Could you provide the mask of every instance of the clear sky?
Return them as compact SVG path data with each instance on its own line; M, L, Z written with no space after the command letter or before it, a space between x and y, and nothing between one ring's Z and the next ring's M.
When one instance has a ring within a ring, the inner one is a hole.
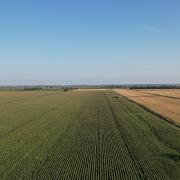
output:
M18 85L41 84L109 84L150 83L180 83L180 0L0 0L0 85Z

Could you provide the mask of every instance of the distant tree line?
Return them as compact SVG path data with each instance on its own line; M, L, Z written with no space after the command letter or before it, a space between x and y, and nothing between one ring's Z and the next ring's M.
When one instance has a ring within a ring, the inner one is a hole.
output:
M67 91L77 89L113 89L118 88L135 89L180 89L180 84L173 84L175 85L169 84L130 84L128 85L68 85L64 86L58 85L51 85L47 86L43 85L33 86L0 86L0 89L3 90L21 90L25 91L40 90L51 90L49 91L60 90Z

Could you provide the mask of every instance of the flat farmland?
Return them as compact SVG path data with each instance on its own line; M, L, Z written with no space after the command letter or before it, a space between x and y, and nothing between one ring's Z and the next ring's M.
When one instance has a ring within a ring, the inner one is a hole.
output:
M147 90L141 90L141 91L152 94L156 95L163 96L176 99L180 99L180 89L149 89Z
M0 92L0 179L55 179L70 180L78 179L101 180L138 179L153 180L155 179L176 180L180 179L180 131L178 127L145 110L139 106L131 102L125 98L110 90L86 91L63 91L20 91L18 92L14 91Z
M167 92L162 94L164 95L160 95L162 91L157 91L157 95L156 92L156 90L151 90L150 92L147 90L137 90L119 89L115 89L113 90L123 96L124 96L133 101L142 105L152 111L160 115L165 118L169 121L173 123L178 126L180 126L180 99L176 98L168 97L167 96L168 93L167 90L162 92ZM169 97L171 93L172 94L170 90Z

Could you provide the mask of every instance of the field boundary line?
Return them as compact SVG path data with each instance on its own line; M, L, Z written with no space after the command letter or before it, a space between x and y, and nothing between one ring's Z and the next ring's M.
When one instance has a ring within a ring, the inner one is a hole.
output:
M143 91L141 92L145 93L157 96L162 97L163 97L174 99L178 99L176 100L180 99L179 97L175 97L166 95L162 95L155 93Z
M157 132L155 128L150 125L149 122L145 121L139 114L130 114L130 116L139 118L139 119L145 123L148 127L152 133L153 135L154 133L154 138L156 138L156 140L163 144L167 147L177 152L178 153L180 153L180 151L176 148L172 147L169 143L167 143L161 139ZM117 98L118 102L122 104L122 105L126 107L127 110L129 108L125 105L126 104L121 102L123 101L120 101L119 97L118 100Z
M170 118L161 114L156 111L155 111L150 108L149 108L146 106L131 99L130 99L127 97L114 91L116 94L124 98L132 103L137 105L147 111L157 116L165 121L170 124L176 126L174 127L180 128L180 124L179 124L175 122Z

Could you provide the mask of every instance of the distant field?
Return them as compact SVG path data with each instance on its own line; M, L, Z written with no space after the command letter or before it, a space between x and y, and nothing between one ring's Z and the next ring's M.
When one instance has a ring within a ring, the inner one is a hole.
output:
M163 93L170 96L171 92L168 93L168 90L160 90L156 92L156 90L135 90L119 89L115 89L114 91L124 96L133 101L141 104L153 111L156 112L176 124L180 126L180 99L175 98L171 98L164 95L159 95L162 93ZM180 90L176 90L173 94L176 94L174 93L179 91Z
M74 91L82 91L80 92L84 91L82 92L89 91L107 91L107 89L98 89L92 88L94 89L78 89Z
M88 180L107 180L111 179L115 180L128 179L134 180L139 179L152 180L156 179L171 180L176 180L180 179L180 129L129 101L125 98L110 90L96 91L70 91L66 92L58 91L36 91L18 92L14 91L8 92L0 92L0 179L49 179L72 180L77 179Z
M147 90L140 90L144 92L153 94L163 96L175 98L180 99L180 89L151 89Z

